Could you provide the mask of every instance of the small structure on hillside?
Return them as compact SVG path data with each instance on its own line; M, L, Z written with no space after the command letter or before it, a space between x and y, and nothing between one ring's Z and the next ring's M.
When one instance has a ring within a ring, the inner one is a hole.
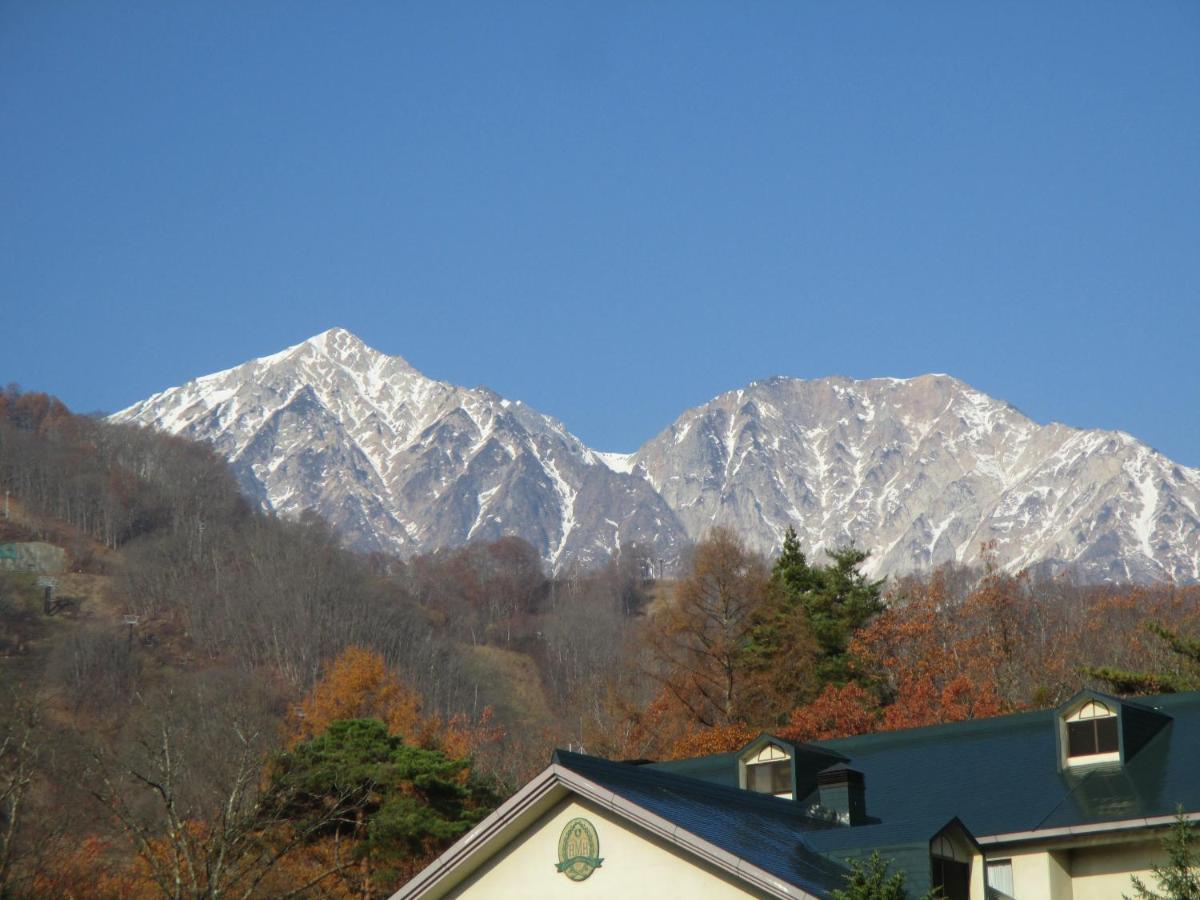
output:
M0 570L28 572L44 575L57 575L65 571L67 563L67 553L63 548L44 542L16 542L14 543L0 543Z

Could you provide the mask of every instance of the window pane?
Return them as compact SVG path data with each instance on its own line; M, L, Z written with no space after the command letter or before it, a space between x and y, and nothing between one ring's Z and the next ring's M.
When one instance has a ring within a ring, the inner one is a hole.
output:
M771 764L772 774L772 793L790 793L792 789L790 761L779 761Z
M1080 711L1077 716L1078 719L1088 719L1106 717L1112 714L1110 709L1105 705L1096 701L1092 701L1085 705Z
M775 794L792 792L791 765L789 760L782 760L774 762L746 765L747 779L747 787L751 790L763 793Z
M987 886L1006 897L1012 897L1014 892L1012 866L1011 860L1003 860L987 863Z
M943 897L947 900L969 900L969 883L970 868L968 863L962 863L934 857L932 863L933 887L941 889Z
M1096 737L1093 721L1068 723L1067 729L1068 733L1068 755L1072 757L1096 754Z
M747 786L750 790L763 793L771 793L771 782L769 768L767 764L756 764L746 766L747 780Z
M1117 752L1119 748L1117 722L1116 716L1095 720L1098 752L1103 753Z

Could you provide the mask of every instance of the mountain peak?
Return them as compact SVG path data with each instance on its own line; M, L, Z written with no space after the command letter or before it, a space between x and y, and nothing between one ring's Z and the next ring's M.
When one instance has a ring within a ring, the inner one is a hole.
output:
M415 375L420 375L418 371L401 356L389 354L370 346L355 334L342 327L332 327L308 339L297 346L310 348L339 365L358 370L387 367Z
M325 352L339 348L348 347L359 349L368 346L356 335L345 328L334 326L307 339L304 343L315 347Z
M551 566L598 562L627 542L650 548L655 558L676 559L685 540L698 538L716 523L734 528L758 551L773 553L789 526L795 528L807 553L852 544L870 550L868 574L897 574L949 563L994 563L1014 572L1031 565L1074 570L1084 579L1200 581L1200 470L1185 470L1124 435L1039 424L1004 403L943 372L902 378L767 378L694 407L631 455L590 451L557 420L482 388L463 388L424 377L401 358L375 350L345 328L333 327L285 350L163 392L112 417L208 441L230 460L240 481L267 507L289 516L311 508L326 516L352 546L404 554L516 534L528 538Z

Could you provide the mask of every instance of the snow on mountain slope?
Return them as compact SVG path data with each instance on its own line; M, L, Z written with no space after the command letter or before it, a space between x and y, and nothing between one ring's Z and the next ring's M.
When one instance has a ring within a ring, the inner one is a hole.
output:
M716 523L730 525L764 552L777 548L789 523L810 553L851 543L873 552L868 567L873 574L924 570L949 561L979 563L983 543L991 544L996 562L1012 570L1043 564L1053 571L1068 568L1091 580L1200 580L1200 473L1181 467L1126 434L1038 425L1013 408L942 374L908 379L772 379L724 394L686 413L634 455L634 472L645 476L673 508L691 536Z
M245 490L266 508L293 515L310 508L328 518L353 547L409 553L513 534L529 539L552 568L603 560L621 543L638 542L669 564L687 543L715 524L729 525L765 553L776 549L790 523L810 554L851 542L871 551L870 572L897 574L953 561L977 563L985 542L1003 567L1069 569L1090 580L1200 580L1200 471L1179 466L1126 434L1037 424L1014 409L945 374L906 379L772 379L729 392L689 411L632 455L591 451L554 419L483 388L467 389L426 378L401 359L374 351L345 330L333 329L286 350L157 394L111 417L210 442L230 460Z
M631 473L634 465L634 458L635 454L627 454L612 452L593 451L603 464L615 472L626 474Z
M346 330L333 329L283 351L157 394L112 416L113 421L137 423L210 443L231 462L244 489L266 508L290 515L311 508L326 517L356 548L406 553L515 534L530 540L551 566L601 561L621 543L651 544L673 559L685 538L676 518L644 481L614 472L555 420L485 389L465 389L426 378L400 358L376 352Z

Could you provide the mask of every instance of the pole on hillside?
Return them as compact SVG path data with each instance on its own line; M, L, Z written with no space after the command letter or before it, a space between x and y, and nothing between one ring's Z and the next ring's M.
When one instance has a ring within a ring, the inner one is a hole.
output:
M43 576L38 578L36 581L37 586L41 587L43 591L43 611L44 615L49 616L53 614L55 605L55 600L54 595L57 585L57 581L52 578Z
M134 628L138 623L139 619L138 615L125 615L123 619L124 624L128 626L127 651L131 653Z

